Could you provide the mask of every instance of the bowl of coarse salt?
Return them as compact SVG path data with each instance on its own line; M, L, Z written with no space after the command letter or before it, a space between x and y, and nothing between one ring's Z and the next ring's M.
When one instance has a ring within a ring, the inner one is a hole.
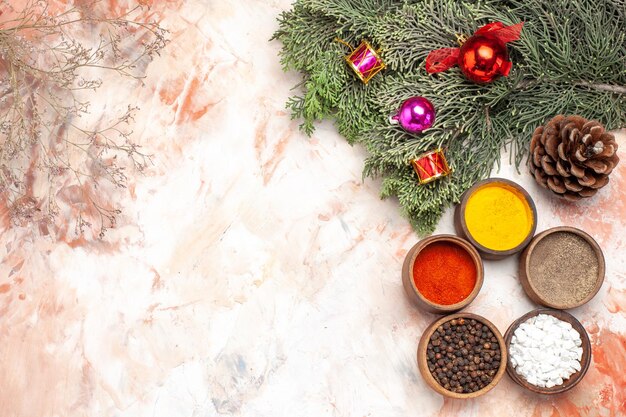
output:
M555 394L567 391L575 386L585 376L591 361L591 347L588 335L581 323L570 314L564 311L542 308L531 311L510 324L504 338L508 353L507 373L517 384L534 392L544 394Z

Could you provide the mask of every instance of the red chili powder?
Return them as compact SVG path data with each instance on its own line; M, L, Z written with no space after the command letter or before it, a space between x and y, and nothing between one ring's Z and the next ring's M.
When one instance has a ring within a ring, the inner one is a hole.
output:
M476 281L476 267L472 257L466 250L454 243L443 241L438 241L428 245L422 249L416 258L413 268L413 277L416 287L423 297L436 304L447 305L455 304L467 298L474 288Z

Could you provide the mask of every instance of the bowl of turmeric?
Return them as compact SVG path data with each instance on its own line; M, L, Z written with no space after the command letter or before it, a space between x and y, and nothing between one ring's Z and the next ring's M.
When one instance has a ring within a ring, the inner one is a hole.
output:
M428 312L445 314L459 310L468 305L478 295L483 283L484 270L482 261L476 249L467 241L454 235L434 235L417 242L406 255L402 270L402 276L403 286L410 301L418 307Z
M455 228L458 234L469 241L478 251L483 258L495 260L503 258L519 252L527 246L535 233L537 222L537 212L534 202L526 190L513 181L501 178L491 178L477 183L465 192L455 210L454 219Z

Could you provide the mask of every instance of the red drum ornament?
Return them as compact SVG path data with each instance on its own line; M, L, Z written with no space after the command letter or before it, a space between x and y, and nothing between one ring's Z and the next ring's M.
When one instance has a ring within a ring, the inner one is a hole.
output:
M484 26L479 29L466 41L458 48L444 48L436 50L430 52L426 59L426 69L430 74L441 72L458 65L465 76L471 81L482 84L491 82L502 75L507 76L511 69L512 64L508 58L506 43L519 39L524 22L510 26L506 26L498 21Z
M442 149L437 149L421 155L415 159L411 160L411 164L418 177L420 185L428 183L442 177L449 175L451 172Z

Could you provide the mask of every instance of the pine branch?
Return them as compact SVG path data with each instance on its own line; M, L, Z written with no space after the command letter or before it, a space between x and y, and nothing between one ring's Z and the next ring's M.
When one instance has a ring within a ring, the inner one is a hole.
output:
M403 212L420 234L432 231L444 208L457 201L465 190L477 181L486 177L499 161L502 147L509 146L518 166L525 156L533 129L558 113L577 114L602 121L609 130L626 126L626 0L414 0L298 0L290 11L282 14L274 38L282 42L281 60L285 68L303 72L303 93L287 102L295 118L303 119L302 129L310 135L316 120L332 117L339 131L349 142L363 144L371 155L365 160L364 176L383 176L381 197L397 197ZM464 79L457 68L435 75L426 74L423 60L432 49L456 46L457 34L472 34L477 28L493 20L509 24L525 21L521 40L510 44L509 50L514 64L512 74L487 85L476 85ZM417 95L427 96L438 110L435 127L418 136L411 135L388 123L388 117L405 99ZM364 86L351 72L342 59L348 50L333 41L336 36L355 46L363 38L380 48L388 68ZM447 147L448 160L455 170L451 177L420 187L408 161L423 152L439 146Z

